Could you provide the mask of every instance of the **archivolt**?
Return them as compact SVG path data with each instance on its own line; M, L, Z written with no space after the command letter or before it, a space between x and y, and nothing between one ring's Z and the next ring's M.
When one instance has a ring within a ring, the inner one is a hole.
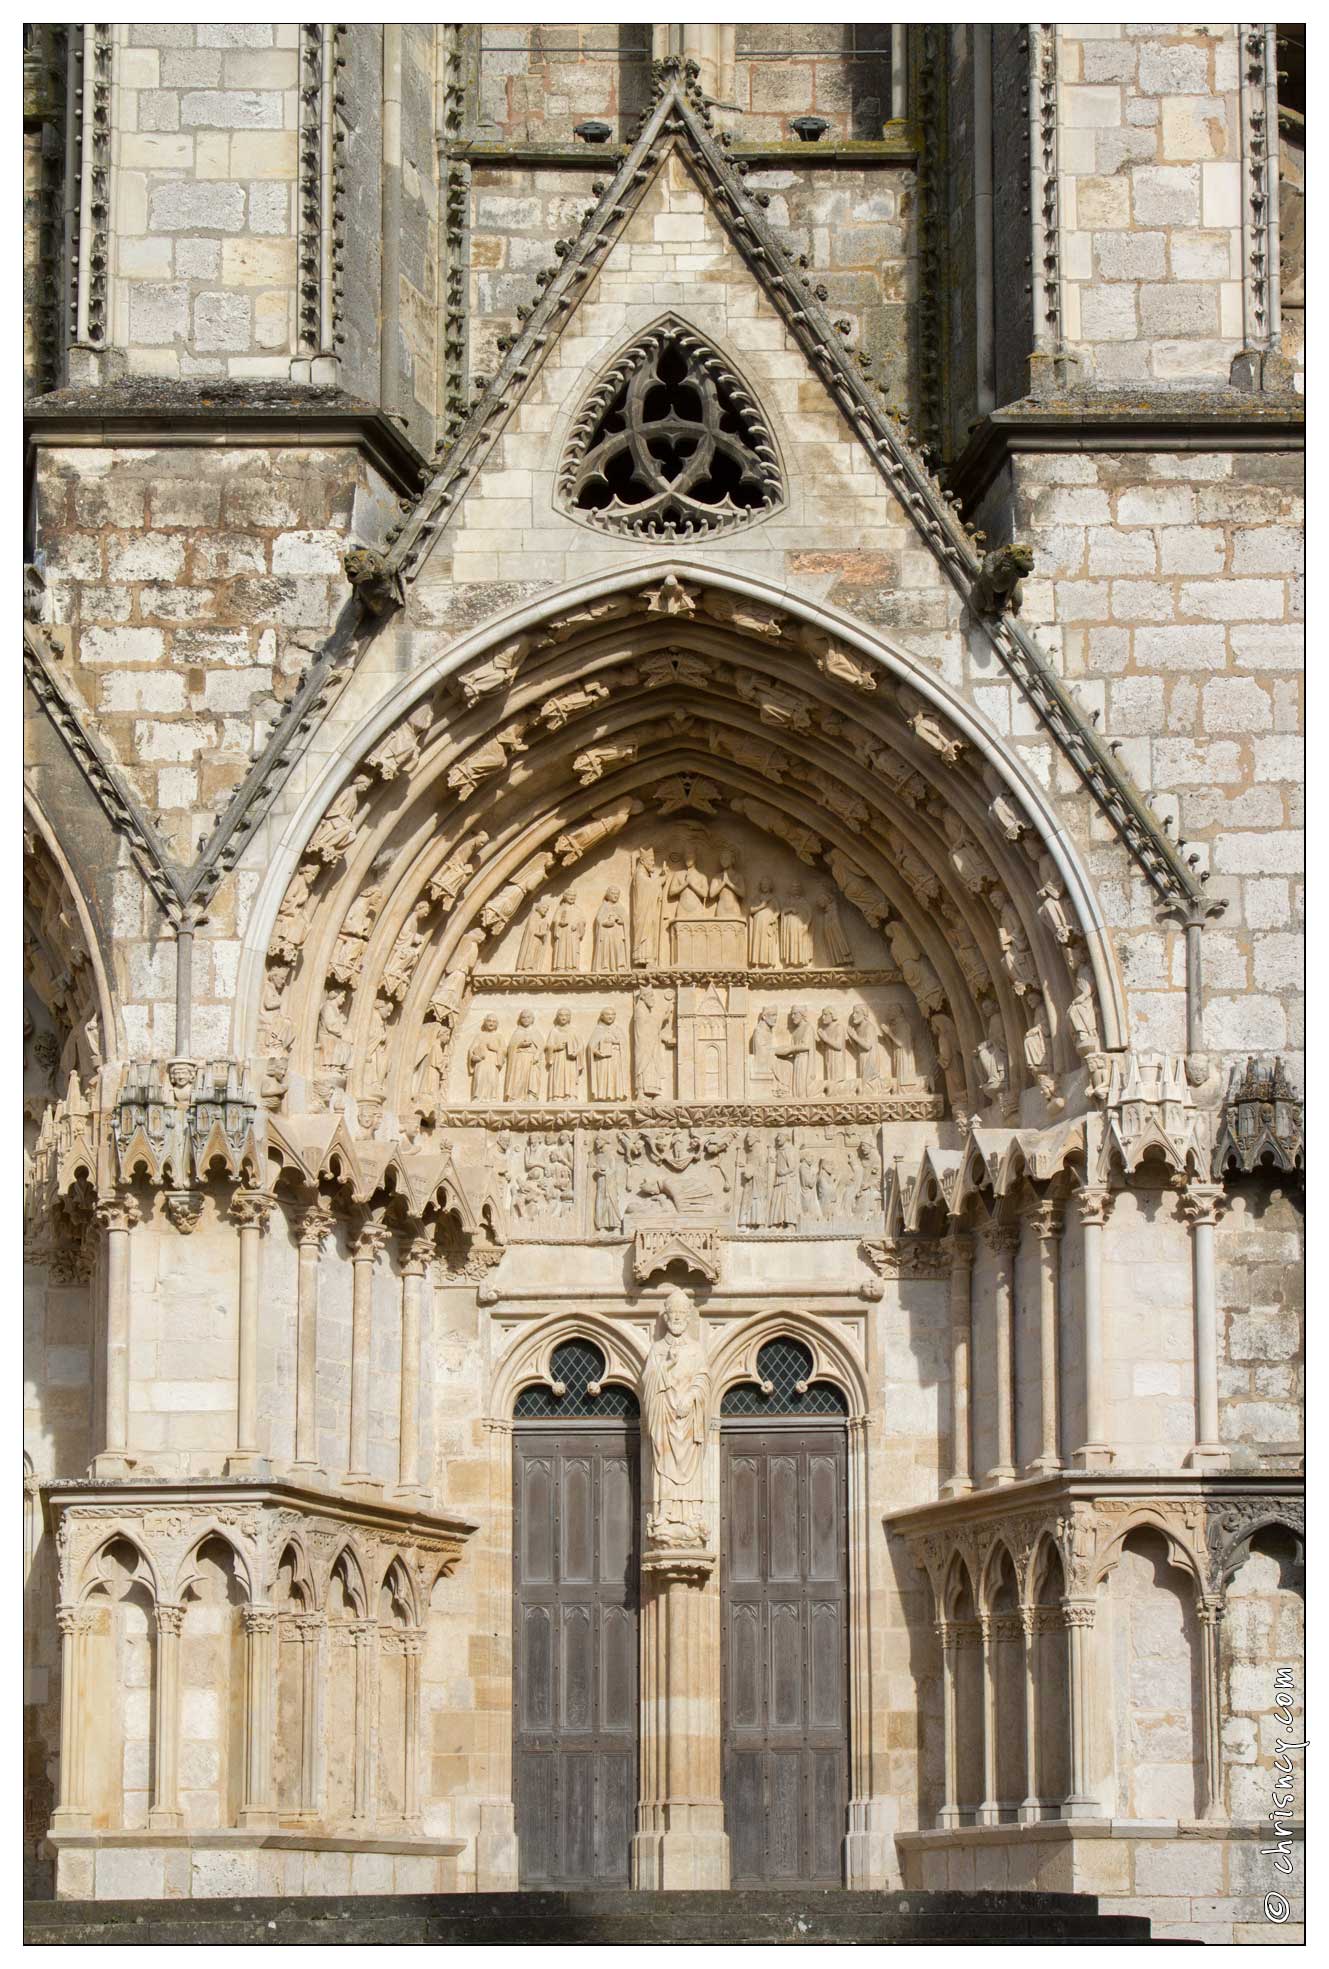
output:
M992 1105L1012 1117L1021 1089L1038 1084L1052 1109L1081 1057L1095 1076L1124 1031L1119 984L1087 881L1032 782L930 673L814 606L710 570L656 568L587 588L541 615L526 610L419 679L344 747L335 790L305 804L277 862L286 891L279 911L272 884L255 909L254 936L266 945L266 974L253 1051L273 1056L289 1047L294 1070L312 1077L320 1012L332 994L356 1093L409 1115L415 1069L427 1034L462 1007L474 966L537 889L642 812L705 818L725 807L783 840L883 932L932 1032L952 1109L963 1116Z

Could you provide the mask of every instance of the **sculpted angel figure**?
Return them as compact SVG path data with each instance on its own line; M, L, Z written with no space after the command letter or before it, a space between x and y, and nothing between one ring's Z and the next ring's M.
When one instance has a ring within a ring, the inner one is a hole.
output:
M623 1035L616 1026L616 1014L613 1008L605 1008L601 1012L587 1049L588 1055L591 1100L616 1101L628 1098L627 1078L625 1068Z
M580 1044L573 1028L570 1008L563 1007L556 1012L554 1023L545 1044L548 1098L552 1100L574 1100L579 1096L581 1064Z
M594 919L592 969L596 972L618 972L628 969L628 935L627 914L623 906L619 886L610 885Z
M370 783L367 775L357 775L331 803L310 838L308 851L319 856L325 865L331 865L343 859L356 838L359 827L359 800Z
M468 1051L467 1064L471 1077L471 1099L476 1102L492 1102L501 1099L504 1070L504 1049L498 1034L498 1021L496 1015L490 1013L485 1015L479 1032Z
M755 969L778 968L780 959L779 938L780 914L774 898L773 885L769 877L763 877L760 881L749 925L749 966Z
M677 1547L702 1546L706 1538L702 1491L702 1475L709 1414L710 1374L704 1347L696 1330L696 1312L689 1294L676 1287L666 1298L661 1330L650 1351L643 1374L643 1418L651 1448L653 1495L647 1533L655 1543Z
M534 1011L524 1007L507 1045L503 1100L538 1102L541 1098L541 1049L534 1028Z

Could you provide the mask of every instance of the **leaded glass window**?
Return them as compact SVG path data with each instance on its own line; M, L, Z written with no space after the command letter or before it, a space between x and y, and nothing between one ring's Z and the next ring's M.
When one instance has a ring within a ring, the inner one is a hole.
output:
M736 1384L724 1393L720 1413L732 1416L845 1415L848 1407L841 1391L828 1382L811 1380L814 1362L809 1348L791 1338L782 1336L766 1343L759 1351L756 1362L759 1381Z
M514 1408L514 1419L638 1419L638 1401L631 1391L615 1383L603 1384L607 1361L601 1350L592 1343L580 1338L561 1343L554 1349L551 1361L551 1382L528 1386L519 1392Z

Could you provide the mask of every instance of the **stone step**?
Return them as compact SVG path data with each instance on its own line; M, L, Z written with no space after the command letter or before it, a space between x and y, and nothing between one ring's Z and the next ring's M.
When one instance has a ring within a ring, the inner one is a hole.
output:
M1150 1941L1150 1923L1143 1917L1101 1914L1092 1896L1024 1893L870 1893L823 1888L719 1893L645 1893L626 1891L466 1895L211 1899L184 1901L30 1902L25 1905L24 1942L33 1945L359 1945L531 1943L623 1945L697 1943L726 1944L1136 1944Z

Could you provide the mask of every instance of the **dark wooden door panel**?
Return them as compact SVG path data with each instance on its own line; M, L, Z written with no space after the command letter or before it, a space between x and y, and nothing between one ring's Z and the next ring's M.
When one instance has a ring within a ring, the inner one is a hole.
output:
M733 1885L840 1883L848 1798L846 1451L842 1428L769 1425L757 1429L739 1424L726 1428L723 1445L724 1494L723 1607L724 1793Z
M626 1885L637 1784L638 1687L638 1452L636 1431L572 1426L517 1429L514 1438L514 1780L521 1885L546 1887Z

